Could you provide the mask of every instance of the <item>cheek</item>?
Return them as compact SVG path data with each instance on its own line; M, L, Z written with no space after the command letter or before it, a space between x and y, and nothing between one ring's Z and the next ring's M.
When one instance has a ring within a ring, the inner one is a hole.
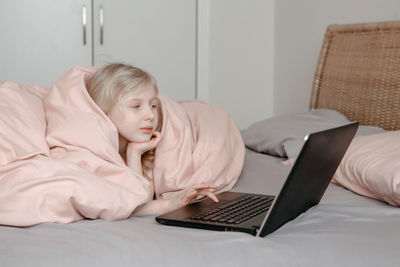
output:
M119 121L118 128L123 131L128 132L130 132L136 128L140 126L140 124L136 118L135 117L131 117L127 116L128 117L121 118L123 119Z
M121 120L116 122L115 123L115 124L119 132L124 132L128 130L128 123L124 122L126 121Z
M129 125L131 124L128 119L126 115L122 112L117 111L116 113L115 111L111 113L110 112L109 116L111 120L112 120L119 132L124 131L126 131Z
M123 122L124 121L123 117L121 113L114 112L109 114L110 119L111 119L117 128L120 128L120 126Z
M159 112L155 112L154 115L153 124L155 127L158 126L159 122L160 115Z

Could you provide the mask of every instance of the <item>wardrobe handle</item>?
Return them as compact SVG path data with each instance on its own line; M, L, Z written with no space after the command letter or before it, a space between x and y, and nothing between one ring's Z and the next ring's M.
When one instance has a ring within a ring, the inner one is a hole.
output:
M103 45L104 41L104 21L103 6L100 6L99 9L99 16L100 32L100 45Z
M86 5L82 5L82 18L83 34L83 45L86 45L86 32L87 24L87 20Z

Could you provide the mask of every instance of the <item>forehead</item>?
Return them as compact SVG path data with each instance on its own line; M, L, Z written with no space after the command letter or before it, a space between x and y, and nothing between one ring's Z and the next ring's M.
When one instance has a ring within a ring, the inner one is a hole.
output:
M121 99L123 102L127 102L131 100L137 99L142 100L153 100L151 99L157 98L158 93L156 89L150 84L141 84L136 87L123 93Z

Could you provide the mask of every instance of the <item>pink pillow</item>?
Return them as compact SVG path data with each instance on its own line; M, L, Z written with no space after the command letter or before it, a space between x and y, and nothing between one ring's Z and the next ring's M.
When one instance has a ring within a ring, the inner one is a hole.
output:
M400 131L391 131L372 135L356 137L351 144L333 178L332 182L343 186L359 194L369 197L385 201L394 206L400 206Z

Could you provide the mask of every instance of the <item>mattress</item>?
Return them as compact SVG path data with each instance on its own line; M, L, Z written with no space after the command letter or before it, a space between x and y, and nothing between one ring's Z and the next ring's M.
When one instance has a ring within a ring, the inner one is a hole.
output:
M24 228L0 226L0 266L167 266L364 266L398 266L398 252L400 248L400 233L398 229L400 220L400 209L393 207L382 202L361 196L331 183L320 203L264 238L255 237L244 233L211 231L160 225L155 220L155 216L136 217L120 221L84 220L69 224L46 223ZM268 194L277 194L291 168L280 164L283 159L246 150L245 164L241 175L233 191Z

